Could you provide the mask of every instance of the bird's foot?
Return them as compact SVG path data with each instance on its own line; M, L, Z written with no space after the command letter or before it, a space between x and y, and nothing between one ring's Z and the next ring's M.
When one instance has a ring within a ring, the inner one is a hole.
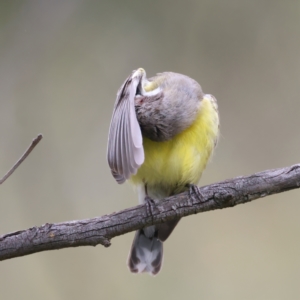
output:
M193 200L193 201L197 201L204 202L204 196L202 195L200 187L194 184L189 184L187 185L189 189L188 192L189 194L189 198Z
M155 201L151 198L148 196L146 196L145 199L145 203L147 216L151 216L153 219L153 212L156 205Z

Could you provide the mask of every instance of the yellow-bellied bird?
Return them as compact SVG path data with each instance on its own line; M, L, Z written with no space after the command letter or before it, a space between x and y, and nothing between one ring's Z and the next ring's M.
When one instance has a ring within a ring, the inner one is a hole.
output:
M219 125L219 119L216 99L212 95L204 94L199 84L194 80L184 75L170 72L160 73L150 79L146 79L146 73L144 69L140 68L130 75L118 91L109 132L107 157L112 174L118 183L122 183L128 180L137 187L139 202L144 204L147 197L157 200L188 190L190 185L198 184L202 173L218 141ZM129 254L128 263L129 268L133 273L147 272L155 275L160 271L163 257L163 242L167 239L180 219L158 225L154 225L137 231Z

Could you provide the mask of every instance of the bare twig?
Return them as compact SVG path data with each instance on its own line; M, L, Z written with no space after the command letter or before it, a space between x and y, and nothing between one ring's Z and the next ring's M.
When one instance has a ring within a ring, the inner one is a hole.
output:
M30 146L29 147L20 158L13 166L4 176L0 181L0 186L9 176L13 175L12 174L26 158L40 141L42 138L42 134L39 134L32 142Z
M107 248L110 244L110 239L117 236L154 224L158 224L163 222L169 220L211 210L231 207L273 194L283 192L300 187L300 164L285 168L265 171L246 177L239 177L200 188L192 188L188 191L165 199L155 205L151 216L148 215L145 206L141 205L108 215L87 220L72 221L55 224L45 224L45 225L7 234L0 236L0 261L7 259L26 255L42 251L72 247L102 244Z

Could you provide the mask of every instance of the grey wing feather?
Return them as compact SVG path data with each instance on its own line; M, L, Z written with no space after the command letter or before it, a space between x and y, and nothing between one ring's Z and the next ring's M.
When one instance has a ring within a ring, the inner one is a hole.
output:
M134 101L138 85L140 81L140 77L131 75L126 80L118 92L110 127L109 132L107 156L108 161L112 174L118 183L122 183L132 175L135 174L144 161L144 153L142 135L135 111L135 103Z

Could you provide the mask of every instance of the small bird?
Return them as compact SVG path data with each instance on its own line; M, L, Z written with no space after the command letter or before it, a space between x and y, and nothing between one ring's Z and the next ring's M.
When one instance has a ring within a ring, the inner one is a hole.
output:
M184 75L171 72L158 73L155 77L147 79L145 69L139 68L128 77L118 91L109 131L107 158L113 176L119 184L128 180L137 188L139 203L143 204L150 199L159 200L188 190L190 186L198 184L203 171L218 141L219 129L219 118L217 102L214 96L203 93L200 85L194 80ZM131 272L136 273L146 272L155 275L161 270L163 256L163 242L168 238L180 219L146 227L137 231L129 254L128 265Z

